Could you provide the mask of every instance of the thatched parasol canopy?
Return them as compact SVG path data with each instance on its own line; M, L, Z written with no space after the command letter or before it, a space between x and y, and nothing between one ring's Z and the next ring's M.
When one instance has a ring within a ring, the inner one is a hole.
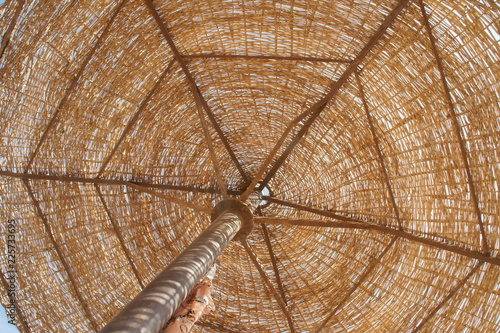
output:
M246 242L232 242L219 259L213 297L217 308L198 322L193 332L500 332L500 27L500 10L496 0L299 0L291 1L245 0L6 1L0 8L0 187L2 304L7 307L14 299L16 324L21 332L96 332L103 326L210 224L211 209L225 197L243 198L256 186L265 196ZM9 263L9 246L14 245L16 263ZM14 280L15 296L8 297Z

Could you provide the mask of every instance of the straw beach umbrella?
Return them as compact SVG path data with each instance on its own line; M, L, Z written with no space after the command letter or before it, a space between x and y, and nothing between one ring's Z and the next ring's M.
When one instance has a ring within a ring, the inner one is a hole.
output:
M196 323L191 332L498 332L500 328L500 94L500 10L496 0L409 0L179 1L146 0L54 1L6 0L0 7L0 187L2 304L21 332L97 332L119 320L125 306L162 326L183 299L215 260L218 270L212 282L215 308ZM167 298L162 291L152 297L147 286L166 268L166 278L152 284L173 283L180 289ZM134 302L141 291L156 307ZM174 280L172 271L185 273Z

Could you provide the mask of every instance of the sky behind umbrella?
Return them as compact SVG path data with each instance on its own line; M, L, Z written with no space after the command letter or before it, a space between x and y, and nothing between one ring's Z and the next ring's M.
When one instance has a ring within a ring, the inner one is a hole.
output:
M6 316L6 313L3 307L2 308L0 311L0 332L5 333L19 333L18 329L13 325L8 323L8 320ZM0 5L2 4L2 0L0 0Z

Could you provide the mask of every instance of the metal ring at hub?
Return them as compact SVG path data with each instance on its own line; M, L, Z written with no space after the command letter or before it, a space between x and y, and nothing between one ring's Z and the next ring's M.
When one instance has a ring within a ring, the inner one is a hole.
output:
M252 212L248 206L243 202L239 200L235 199L227 199L218 203L214 208L211 214L211 218L212 222L220 215L225 212L232 212L236 214L240 215L242 221L242 225L240 229L234 238L235 240L244 239L248 236L253 229L254 223L254 217Z

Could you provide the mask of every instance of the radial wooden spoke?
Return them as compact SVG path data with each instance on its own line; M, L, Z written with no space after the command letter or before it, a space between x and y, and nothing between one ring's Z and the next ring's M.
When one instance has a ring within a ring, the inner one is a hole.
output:
M130 266L142 290L145 286L142 280L139 275L138 271L133 262L131 258L131 254L129 250L126 246L122 235L115 220L112 216L110 211L105 201L100 188L97 184L94 184L95 189L100 199L102 205L104 209L113 228L115 234L118 240Z
M314 109L313 114L310 114L305 122L298 132L291 141L284 151L273 165L271 169L267 173L265 177L260 183L259 189L261 190L268 185L269 182L280 168L299 142L309 129L321 112L325 107L327 103L326 99L322 99L320 103L316 103ZM263 165L262 170L263 171L267 170L268 165ZM279 150L275 148L276 152ZM307 112L310 113L311 109Z
M355 75L363 106L368 120L369 126L374 142L375 149L379 160L381 170L384 176L385 181L390 199L395 213L399 228L402 230L403 229L399 211L392 188L391 183L387 169L382 152L380 146L379 140L375 130L372 117L369 111L368 105L366 101L364 90L360 80L358 71L355 71Z
M484 263L480 262L475 265L469 273L463 279L458 282L455 286L437 306L426 316L412 332L413 333L419 332L432 317L451 299L465 284L480 267Z
M61 176L46 175L42 174L18 173L0 170L0 176L3 176L22 179L43 180L47 180L65 182L70 182L83 183L125 186L138 185L142 191L142 188L154 188L158 189L179 191L196 193L219 194L219 190L215 189L207 189L191 186L186 186L162 184L156 184L147 182L133 181L129 181L113 179L89 178L84 177L70 176L65 175ZM236 195L241 194L241 191L228 191L229 194Z
M201 105L216 131L220 139L223 143L233 162L239 171L244 181L248 183L249 179L231 148L229 142L226 137L221 128L212 111L205 100L198 87L182 56L179 51L172 38L165 23L163 21L151 0L144 0L162 33L170 47L176 59L180 65L187 80L194 98L197 104ZM204 121L201 118L200 121Z
M310 57L292 56L275 56L253 55L231 55L209 54L190 54L181 56L186 59L194 59L198 58L213 59L218 59L231 60L235 59L258 60L265 60L288 61L303 61L314 62L337 63L349 63L353 60L348 60L325 58Z
M264 239L266 243L271 260L273 268L277 282L278 288L282 298L286 305L288 305L287 302L284 289L281 278L280 276L276 258L270 238L269 232L267 228L266 224L261 224L264 236Z
M325 107L328 102L333 98L370 51L383 35L388 28L407 5L410 0L401 0L386 18L378 29L359 53L352 62L350 62L346 69L339 79L331 85L329 90L325 97L310 107L306 112L307 118L300 129L266 175L266 177L261 181L255 177L247 191L251 192L256 184L260 181L260 191L264 188L294 149L297 144L307 132ZM284 141L280 139L270 154L259 170L258 175L263 174L268 168ZM243 198L248 195L245 191Z
M26 172L29 170L42 145L47 138L50 131L55 124L61 111L65 106L69 98L75 89L87 66L97 50L102 44L108 35L111 27L118 14L122 8L126 0L122 0L118 5L97 41L89 52L85 58L78 71L71 81L69 87L65 90L65 94L59 103L41 138L38 143L37 146L32 154L28 163L24 170Z
M251 182L248 186L245 191L240 198L241 201L245 201L251 194L273 160L275 156L287 138L289 134L297 124L301 123L307 116L307 110L297 117L293 119L291 123L287 126L285 130L282 134L270 153L262 164L258 171L254 176ZM264 188L264 186L261 187Z
M265 196L263 199L269 202L293 208L304 211L310 212L316 214L333 218L337 220L350 222L364 222L360 219L338 214L334 212L327 211L298 204L275 198Z
M476 217L477 217L481 238L482 247L487 252L489 252L489 247L486 236L485 230L479 205L479 201L473 179L470 169L470 165L468 155L463 136L461 132L461 128L459 124L448 83L445 74L441 57L440 57L428 18L423 0L420 0L419 2L423 18L423 21L428 34L432 49L440 75L441 80L445 95L445 98L448 105L450 116L453 126L453 130L458 141L459 148L466 172L468 186L470 191Z
M324 320L321 324L316 330L315 332L318 333L323 329L338 311L342 308L349 298L350 298L366 279L380 262L385 255L390 249L393 245L397 239L395 236L388 245L384 249L379 255L376 259L372 260L367 267L364 272L359 278L358 280L349 291L342 299L341 301L334 309Z
M132 183L129 183L128 186L138 190L160 198L164 199L168 202L173 202L180 206L192 209L196 211L202 212L208 214L212 213L212 209L210 208L195 204L190 203L176 198L176 197L165 194L151 189L143 186Z
M255 217L255 222L258 223L270 225L304 226L316 227L335 228L339 228L362 229L371 229L378 225L376 225L371 223L359 221L360 222L349 222L336 220L334 221L319 220L313 219L295 219L289 218L267 217Z
M22 327L22 333L29 333L30 331L26 320L22 310L20 307L20 303L17 301L18 297L12 297L15 301L14 305L14 309L16 314L16 317L15 321L19 321L21 323ZM3 288L5 292L4 295L8 295L9 293L9 284L5 278L3 272L0 274ZM8 316L7 320L11 319ZM8 297L8 302L10 302L10 300Z
M392 235L432 247L459 254L471 258L490 263L495 265L500 266L500 257L495 257L487 253L470 250L462 247L441 242L421 236L415 235L405 231L388 227L384 225L361 221L354 222L342 221L329 221L309 219L296 219L260 217L255 217L255 223L263 223L271 225L307 226L314 227L341 228L361 229L372 230ZM325 214L320 214L318 215L329 216L329 212L325 212Z
M214 169L217 183L220 190L221 194L224 199L229 198L226 190L226 185L223 179L222 175L217 158L212 138L209 131L203 111L203 107L198 98L196 101L198 114L204 135L206 143L207 143L210 156Z
M93 330L96 332L98 331L98 326L93 317L90 310L88 304L84 300L82 295L78 288L74 277L65 258L62 254L62 251L55 239L55 238L49 223L43 213L38 201L35 197L33 193L32 189L27 179L23 179L23 181L34 206L37 214L41 221L53 247L56 252L57 256L61 263L66 274L67 274L71 287L83 310Z
M0 46L0 58L1 60L7 47L10 41L10 37L17 23L17 21L24 6L25 2L25 0L19 0L15 12L11 21L7 29L2 37L1 43Z
M272 284L266 273L252 249L245 238L241 242L250 258L252 262L259 272L263 281L271 293L274 297L286 318L291 332L294 333L295 331L294 324L285 301L283 300Z
M154 86L142 101L134 115L129 121L126 126L117 142L115 144L112 151L107 157L102 164L98 173L97 178L101 177L109 163L119 147L134 125L137 121L139 117L142 113L151 99L170 70L174 62L172 59L165 70L160 76Z

